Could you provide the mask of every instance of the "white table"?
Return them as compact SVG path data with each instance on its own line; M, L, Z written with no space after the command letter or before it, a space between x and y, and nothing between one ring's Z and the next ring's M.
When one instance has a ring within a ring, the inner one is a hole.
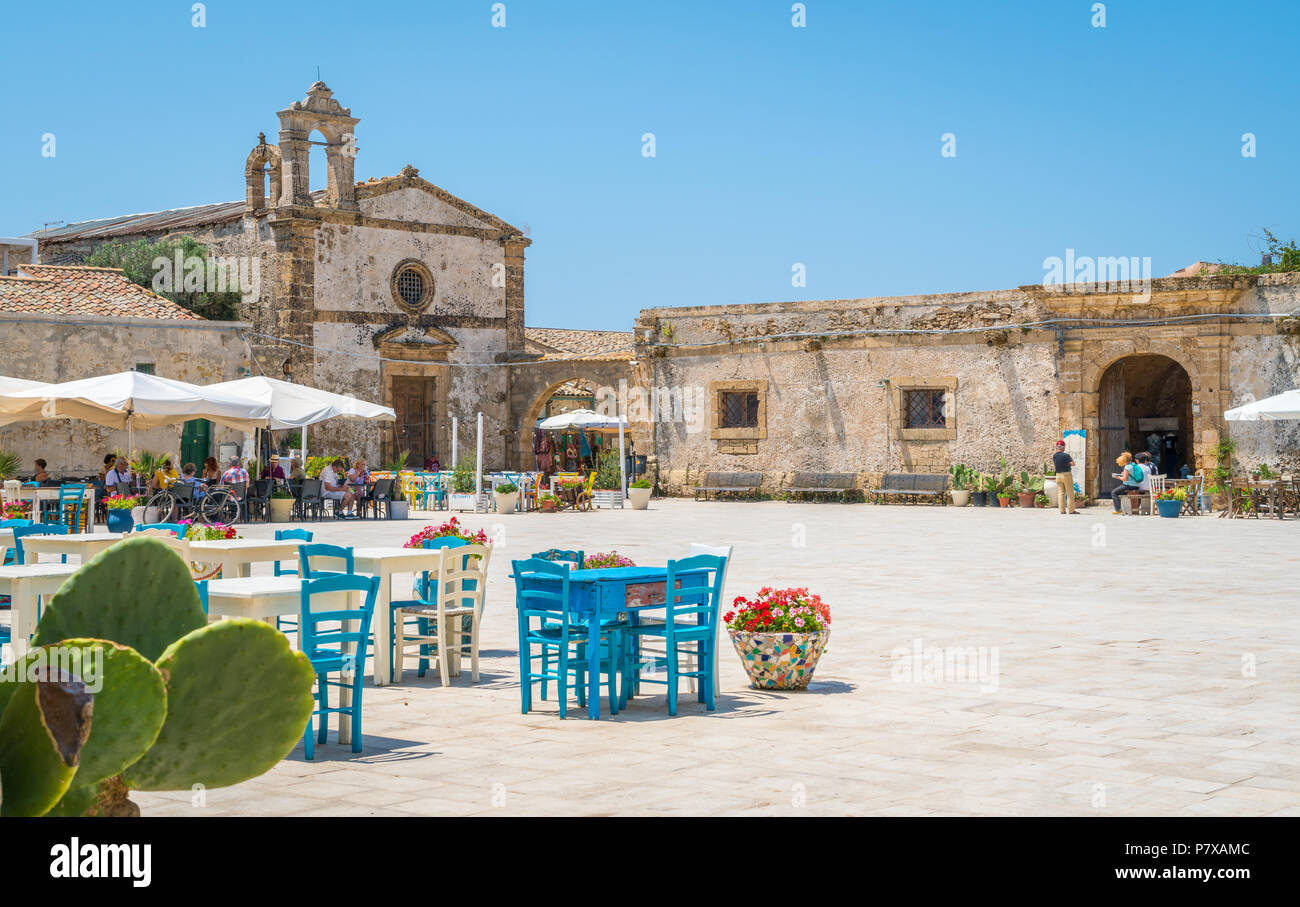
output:
M27 560L35 562L37 555L77 555L83 563L122 540L126 535L119 533L95 533L91 532L62 535L38 535L24 537L23 544Z
M23 486L14 495L3 495L5 503L27 500L32 501L32 519L40 520L40 503L45 502L57 502L60 498L61 489L57 486L43 487ZM85 483L81 520L82 527L93 527L94 501L96 488L93 484ZM84 484L79 482L67 484Z
M29 647L29 638L35 631L37 620L37 598L54 594L68 577L78 570L80 566L55 563L41 563L19 566L0 566L0 593L11 596L11 646L16 657L25 654Z
M208 616L251 618L271 622L277 616L295 616L300 615L302 579L295 575L275 576L241 577L208 581ZM359 596L360 592L339 592L313 597L313 610L328 610L336 608L350 596ZM351 724L347 717L339 715L339 743L350 743ZM346 687L340 687L339 707L346 707L351 701L351 691ZM301 628L298 637L301 649ZM328 720L328 716L322 716L322 720Z
M381 580L372 622L374 645L374 682L376 686L390 684L392 659L390 625L391 582L395 575L438 569L442 549L385 547L381 548L353 548L354 571L379 576ZM459 660L454 658L454 664L458 668Z
M190 560L196 563L220 563L224 580L250 576L251 563L279 561L288 561L297 566L299 557L297 548L305 542L296 539L276 540L254 539L220 539L222 540L190 541L188 547Z

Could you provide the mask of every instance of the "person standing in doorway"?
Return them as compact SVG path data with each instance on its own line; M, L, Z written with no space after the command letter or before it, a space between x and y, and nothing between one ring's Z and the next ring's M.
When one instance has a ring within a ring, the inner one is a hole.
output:
M1058 488L1058 509L1061 514L1076 514L1074 495L1074 483L1072 472L1074 461L1066 451L1066 445L1063 439L1056 443L1055 451L1053 455L1053 467Z

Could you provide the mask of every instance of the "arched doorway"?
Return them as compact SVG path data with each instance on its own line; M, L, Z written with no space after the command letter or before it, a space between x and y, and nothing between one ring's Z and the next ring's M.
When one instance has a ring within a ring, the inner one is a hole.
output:
M1111 363L1102 374L1098 389L1098 461L1090 470L1099 493L1104 494L1114 486L1115 459L1125 450L1135 453L1145 450L1153 455L1160 473L1177 476L1182 465L1192 463L1194 435L1193 389L1191 379L1186 369L1171 357L1157 354L1136 354L1121 358Z

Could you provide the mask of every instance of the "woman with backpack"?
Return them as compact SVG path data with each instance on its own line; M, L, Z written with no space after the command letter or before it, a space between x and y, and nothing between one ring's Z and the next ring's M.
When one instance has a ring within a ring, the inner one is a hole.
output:
M1121 480L1121 484L1117 486L1111 491L1111 495L1115 514L1121 514L1120 496L1139 491L1143 482L1146 478L1146 472L1140 464L1134 461L1130 452L1125 451L1116 459L1117 465L1121 467L1121 472L1118 476Z

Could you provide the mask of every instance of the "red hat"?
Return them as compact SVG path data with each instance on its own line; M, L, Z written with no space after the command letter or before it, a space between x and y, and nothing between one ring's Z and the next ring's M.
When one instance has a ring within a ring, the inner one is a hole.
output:
M1056 446L1060 448L1065 448L1066 444L1064 440L1059 440L1056 442Z

